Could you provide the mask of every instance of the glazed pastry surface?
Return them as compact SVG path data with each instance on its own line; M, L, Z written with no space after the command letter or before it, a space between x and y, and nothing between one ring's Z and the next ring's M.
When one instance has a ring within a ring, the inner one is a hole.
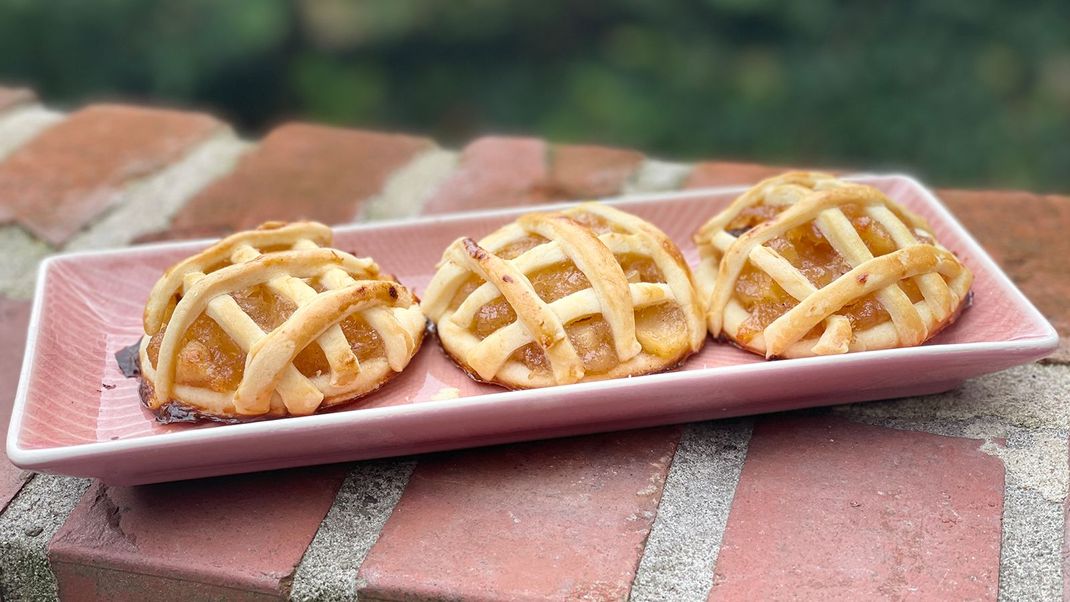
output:
M659 229L638 217L598 203L586 203L560 212L528 214L477 242L470 238L460 238L447 248L421 306L435 324L443 348L472 378L513 388L531 388L645 374L675 367L705 342L705 325L690 271L678 248Z
M823 173L792 172L760 182L703 225L693 236L702 256L695 277L706 308L709 331L716 337L724 337L747 350L769 357L801 357L920 345L955 320L967 302L973 275L955 255L940 245L927 222L872 187L848 182Z
M144 312L145 334L140 351L142 401L164 421L224 420L229 421L303 415L346 404L378 388L406 367L422 342L426 323L412 292L380 271L375 262L333 248L330 228L315 222L265 223L260 229L237 233L170 268L153 287Z

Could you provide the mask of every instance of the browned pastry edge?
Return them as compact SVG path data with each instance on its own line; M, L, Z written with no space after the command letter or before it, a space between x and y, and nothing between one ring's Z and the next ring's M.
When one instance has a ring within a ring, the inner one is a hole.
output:
M967 292L966 296L954 311L930 333L922 343L911 347L917 347L926 344L956 322L964 311L972 307L974 296L974 292L972 288ZM749 348L739 343L733 338L725 333L723 333L714 340L719 343L727 343L737 348L752 354L758 355L768 360L799 359L804 358L785 358L781 356L771 356L766 358L764 353ZM894 347L894 349L902 349L910 347ZM871 351L877 351L883 349L875 349Z
M616 375L611 377L602 377L598 375L594 375L578 383L569 383L565 385L554 385L539 387L519 387L497 380L485 380L463 363L448 350L436 332L435 336L440 348L449 359L472 380L478 383L500 387L510 391L517 391L541 389L572 384L579 384L583 382L593 382L603 380L613 380L621 378L628 378L674 371L683 365L690 357L699 352L686 349L684 354L676 360L668 363L661 369L653 371L643 371L633 374ZM430 321L429 330L434 330L434 323Z
M143 406L155 416L156 421L162 424L193 423L202 423L211 422L223 424L235 424L296 417L286 414L268 414L252 416L222 415L202 411L180 401L172 399L160 404L156 409L152 408L155 395L154 386L142 375L129 378L139 378L139 396ZM373 388L361 394L348 399L321 405L312 415L329 413L351 409L355 402L359 401L379 391L401 373L390 370L385 378ZM428 328L421 329L412 354L412 359L421 350ZM140 372L140 357L136 361Z

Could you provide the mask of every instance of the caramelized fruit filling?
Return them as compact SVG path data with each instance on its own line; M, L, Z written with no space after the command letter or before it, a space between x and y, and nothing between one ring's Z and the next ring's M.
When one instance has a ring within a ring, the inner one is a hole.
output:
M749 206L740 211L726 226L725 230L737 237L760 223L773 219L786 207L769 205L759 204Z
M341 322L342 330L353 351L359 362L364 362L374 358L385 356L385 350L381 339L376 331L359 315L352 315ZM322 349L315 343L305 348L295 357L294 366L305 376L312 377L329 373L329 365Z
M767 244L801 272L816 288L822 288L851 269L843 259L832 247L819 230L815 223L811 222L787 231L784 235L772 239Z
M549 240L536 234L530 234L525 237L517 241L511 242L495 252L496 255L503 259L509 260L517 257L529 250L548 241Z
M670 358L678 355L688 348L687 325L686 318L679 306L671 303L664 303L640 309L635 313L636 336L644 351L665 358Z
M281 325L296 309L296 305L289 300L277 295L266 286L260 285L251 288L236 292L231 295L245 313L249 315L264 332L269 332Z
M374 330L362 316L354 314L342 321L341 326L344 334L359 361L366 361L386 355L384 344L378 332Z
M646 308L635 313L637 337L645 351L664 357L676 356L687 344L686 325L682 311L670 303ZM592 316L573 321L565 326L566 333L584 363L585 372L592 374L605 373L619 364L609 326L601 316ZM591 288L590 280L569 260L533 272L527 275L535 291L544 302L551 303L574 293ZM516 321L517 315L504 297L499 296L478 309L470 331L481 339ZM651 258L635 254L624 254L616 257L629 282L665 282L664 277ZM509 359L521 362L533 372L545 372L550 370L549 362L541 348L534 342L513 351ZM536 235L531 235L496 250L496 255L505 259L512 259L548 240ZM580 213L569 217L598 233L625 232L600 216L590 213ZM470 275L450 301L449 308L453 310L460 306L484 281L476 275Z
M483 280L472 273L459 288L451 300L448 307L451 312L457 309L474 290L483 284Z
M887 312L876 298L874 293L863 297L857 301L842 308L838 313L847 317L850 321L853 330L863 330L884 322L890 318Z
M175 383L204 388L219 392L228 392L236 389L243 376L246 354L210 317L202 313L194 321L182 339L177 357ZM266 332L272 331L284 322L297 307L289 300L278 296L263 284L231 294L239 306ZM360 362L385 355L382 341L377 332L358 314L341 321L342 330ZM294 364L303 375L311 377L329 372L329 367L325 355L318 345L312 343L296 356ZM156 365L166 326L151 338L147 352L152 365Z
M585 372L589 374L605 373L614 368L619 362L614 346L612 333L608 324L601 316L592 316L569 323L566 327L566 332L583 363Z
M790 230L783 235L770 240L767 244L801 272L815 287L822 288L849 271L850 267L834 249L813 221ZM738 339L745 344L774 320L797 304L796 300L767 275L747 264L741 272L735 291L738 299L751 314L740 328ZM873 255L878 256L893 252L898 248L888 232L880 223L868 216L861 205L849 204L841 208ZM864 330L890 319L888 313L876 299L875 294L870 294L836 312L848 318L854 330ZM750 214L745 210L729 225L744 228L754 227L753 221L767 214L775 216L776 212L762 211L762 206L756 206ZM898 283L913 303L923 298L914 280L910 279ZM811 335L820 335L820 325Z
M180 344L176 360L175 379L176 384L195 386L219 392L232 391L239 385L243 374L246 355L214 321L203 313L197 317L186 332ZM160 348L167 327L153 335L148 347L148 356L153 365L157 364Z
M591 284L585 275L571 262L567 262L559 264L552 265L531 273L528 277L535 291L544 302L551 303L574 293L591 288Z
M636 314L636 335L645 351L663 357L672 357L680 354L687 345L686 323L681 310L674 305L662 304L639 310ZM592 375L603 374L615 368L619 362L609 324L600 316L591 316L569 323L565 328L568 337L583 362L585 373ZM543 352L536 344L531 343L518 349L511 355L511 359L522 362L534 372L549 371L550 365Z
M500 296L479 308L475 315L473 327L475 333L480 339L485 338L500 329L516 321L517 316L505 297Z
M638 311L636 315L637 338L646 351L664 357L676 355L687 345L686 325L680 308L667 304L663 304ZM598 315L567 323L565 330L584 364L585 372L595 374L607 372L619 363L608 324ZM589 280L571 261L550 266L527 275L534 289L544 302L551 303L574 293L591 288ZM504 297L498 296L476 312L471 331L481 339L516 321L517 315ZM629 282L665 282L661 272L650 258L632 254L617 257ZM549 371L550 365L541 348L533 342L514 351L510 359L521 362L534 372ZM482 279L471 275L451 301L450 306L455 309L477 288L483 283Z
M865 213L865 208L856 204L847 204L840 209L851 221L861 238L874 256L881 256L895 251L898 247L886 229L878 222Z
M757 334L761 332L778 317L797 305L797 300L788 293L768 275L747 263L743 268L737 281L735 292L743 307L749 311L750 315L739 327L737 338L740 343L746 344Z
M551 367L545 354L541 348L533 342L519 348L511 354L510 359L516 361L523 363L526 367L536 373L549 372Z
M655 263L650 257L634 254L623 254L616 257L623 270L628 282L665 283L664 278L660 270Z

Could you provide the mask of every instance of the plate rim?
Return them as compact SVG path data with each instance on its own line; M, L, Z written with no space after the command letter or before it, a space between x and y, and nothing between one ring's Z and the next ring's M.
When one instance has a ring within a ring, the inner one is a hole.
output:
M42 314L45 283L56 263L85 258L200 247L219 239L205 239L169 241L109 249L75 251L48 256L39 265L22 364L7 435L6 452L9 461L19 467L29 469L92 456L109 457L152 448L159 449L213 440L265 436L279 431L304 430L374 420L392 415L452 409L457 406L496 405L504 401L544 395L546 389L504 390L477 396L312 415L230 425L226 428L190 429L114 441L98 441L53 447L23 448L18 443L29 391L29 377L36 348ZM996 281L1041 328L1042 334L998 341L986 341L876 350L861 353L791 359L792 366L825 366L829 364L882 362L905 356L940 356L950 354L996 352L1012 353L1022 357L1044 357L1059 346L1059 333L996 263L980 244L930 189L910 174L859 172L840 177L846 180L901 180L917 189L940 217L962 238L971 256L981 263L978 267L994 275ZM725 376L781 370L779 360L679 371L672 371L633 377L563 385L554 389L581 394L634 386L634 378L653 384L709 377L712 373ZM507 216L534 209L526 206L505 207L332 226L337 231L351 232L403 225L438 223ZM753 186L741 184L672 191L629 194L597 200L624 206L655 200L679 199L744 192ZM553 210L570 206L583 201L573 200L538 205L538 210Z

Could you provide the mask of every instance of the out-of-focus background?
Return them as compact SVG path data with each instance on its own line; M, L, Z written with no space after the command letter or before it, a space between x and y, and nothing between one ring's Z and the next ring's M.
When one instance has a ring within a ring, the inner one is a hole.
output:
M1055 191L1070 191L1070 2L1001 3L990 0L907 0L882 4L828 0L708 0L685 3L632 0L608 2L453 0L96 0L0 0L0 80L30 85L51 104L77 106L91 100L118 99L211 109L253 136L289 118L422 133L454 146L482 133L531 133L556 141L591 142L637 148L668 159L727 158L785 164L908 170L942 186L1003 186Z

